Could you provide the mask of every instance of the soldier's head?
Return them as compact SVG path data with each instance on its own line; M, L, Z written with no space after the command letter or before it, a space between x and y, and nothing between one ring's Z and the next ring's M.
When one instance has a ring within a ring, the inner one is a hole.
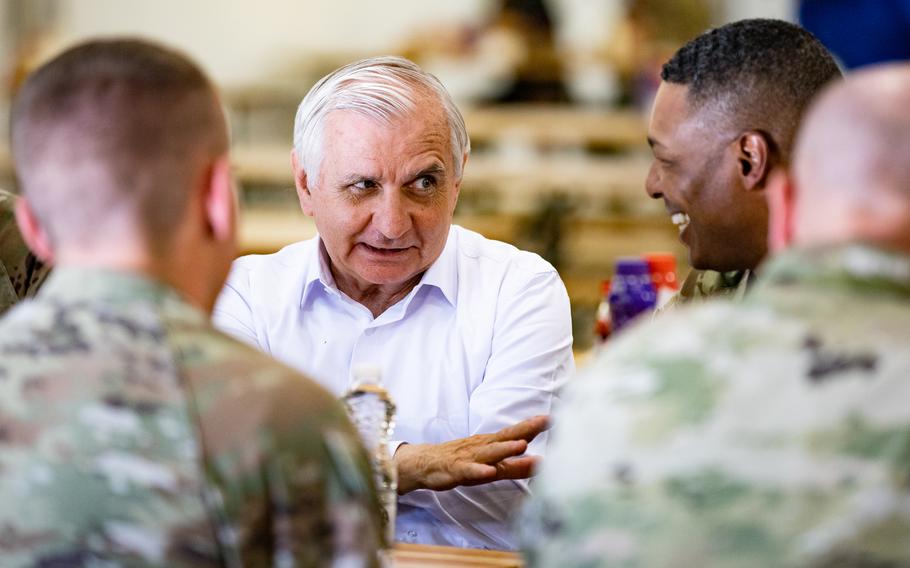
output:
M870 68L850 75L847 80L829 87L808 112L797 139L790 175L778 174L769 184L768 190L771 213L770 233L772 248L780 249L792 242L805 246L822 245L850 241L865 241L910 252L910 64L895 64Z
M12 149L23 199L18 216L25 236L36 253L58 262L109 262L139 266L192 261L207 271L208 287L218 290L234 253L234 199L228 159L228 136L223 111L211 82L192 61L170 49L138 39L92 40L65 51L35 71L24 84L14 101L11 120Z
M707 32L684 45L664 66L649 126L649 140L654 156L645 187L651 197L663 199L673 222L679 227L681 240L689 249L690 262L695 268L728 271L754 268L767 253L767 207L763 190L772 169L788 163L794 136L801 116L815 94L828 82L842 75L833 58L815 37L799 26L777 20L757 19L735 22Z

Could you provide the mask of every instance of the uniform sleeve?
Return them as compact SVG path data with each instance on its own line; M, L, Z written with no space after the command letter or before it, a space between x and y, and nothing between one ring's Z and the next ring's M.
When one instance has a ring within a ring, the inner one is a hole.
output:
M383 540L380 510L367 456L342 407L329 393L299 373L227 339L224 344L205 347L205 360L190 370L205 452L204 464L210 484L212 516L219 535L229 535L244 566L281 564L280 558L301 566L375 565Z

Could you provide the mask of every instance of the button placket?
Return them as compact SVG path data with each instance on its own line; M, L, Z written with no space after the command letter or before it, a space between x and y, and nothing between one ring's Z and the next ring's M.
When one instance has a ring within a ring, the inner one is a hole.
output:
M363 364L378 365L382 366L383 358L383 353L379 330L381 328L375 327L367 327L363 330L354 346L350 363L350 368Z

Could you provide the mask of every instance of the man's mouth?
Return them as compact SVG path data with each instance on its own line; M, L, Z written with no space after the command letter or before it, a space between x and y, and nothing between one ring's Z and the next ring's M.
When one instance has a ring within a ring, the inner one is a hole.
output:
M376 247L365 243L361 243L370 253L378 255L387 256L393 256L405 252L412 247L402 247L398 248L394 247Z
M686 213L678 212L671 215L671 222L676 225L678 229L680 234L687 228L690 222L689 216Z

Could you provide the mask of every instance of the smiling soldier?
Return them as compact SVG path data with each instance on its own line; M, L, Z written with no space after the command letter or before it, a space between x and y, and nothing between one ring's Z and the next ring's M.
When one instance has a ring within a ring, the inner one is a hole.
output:
M797 126L809 102L826 83L842 76L832 56L816 38L799 26L778 20L753 19L736 22L706 32L686 44L664 65L651 116L648 139L654 157L646 182L646 190L653 199L663 199L674 224L679 228L681 241L687 248L693 270L682 286L677 302L715 295L742 296L751 279L753 271L766 255L768 212L764 190L770 171L788 163Z
M216 322L224 330L311 374L338 396L349 388L352 368L362 363L381 366L385 383L398 408L392 448L399 475L397 540L482 548L514 549L508 523L527 490L527 476L546 442L545 426L559 385L574 369L569 301L557 271L541 258L451 224L470 145L462 116L440 82L404 58L388 57L363 60L335 71L315 85L298 108L291 159L302 212L314 218L319 236L265 256L249 256L237 260L214 313Z

